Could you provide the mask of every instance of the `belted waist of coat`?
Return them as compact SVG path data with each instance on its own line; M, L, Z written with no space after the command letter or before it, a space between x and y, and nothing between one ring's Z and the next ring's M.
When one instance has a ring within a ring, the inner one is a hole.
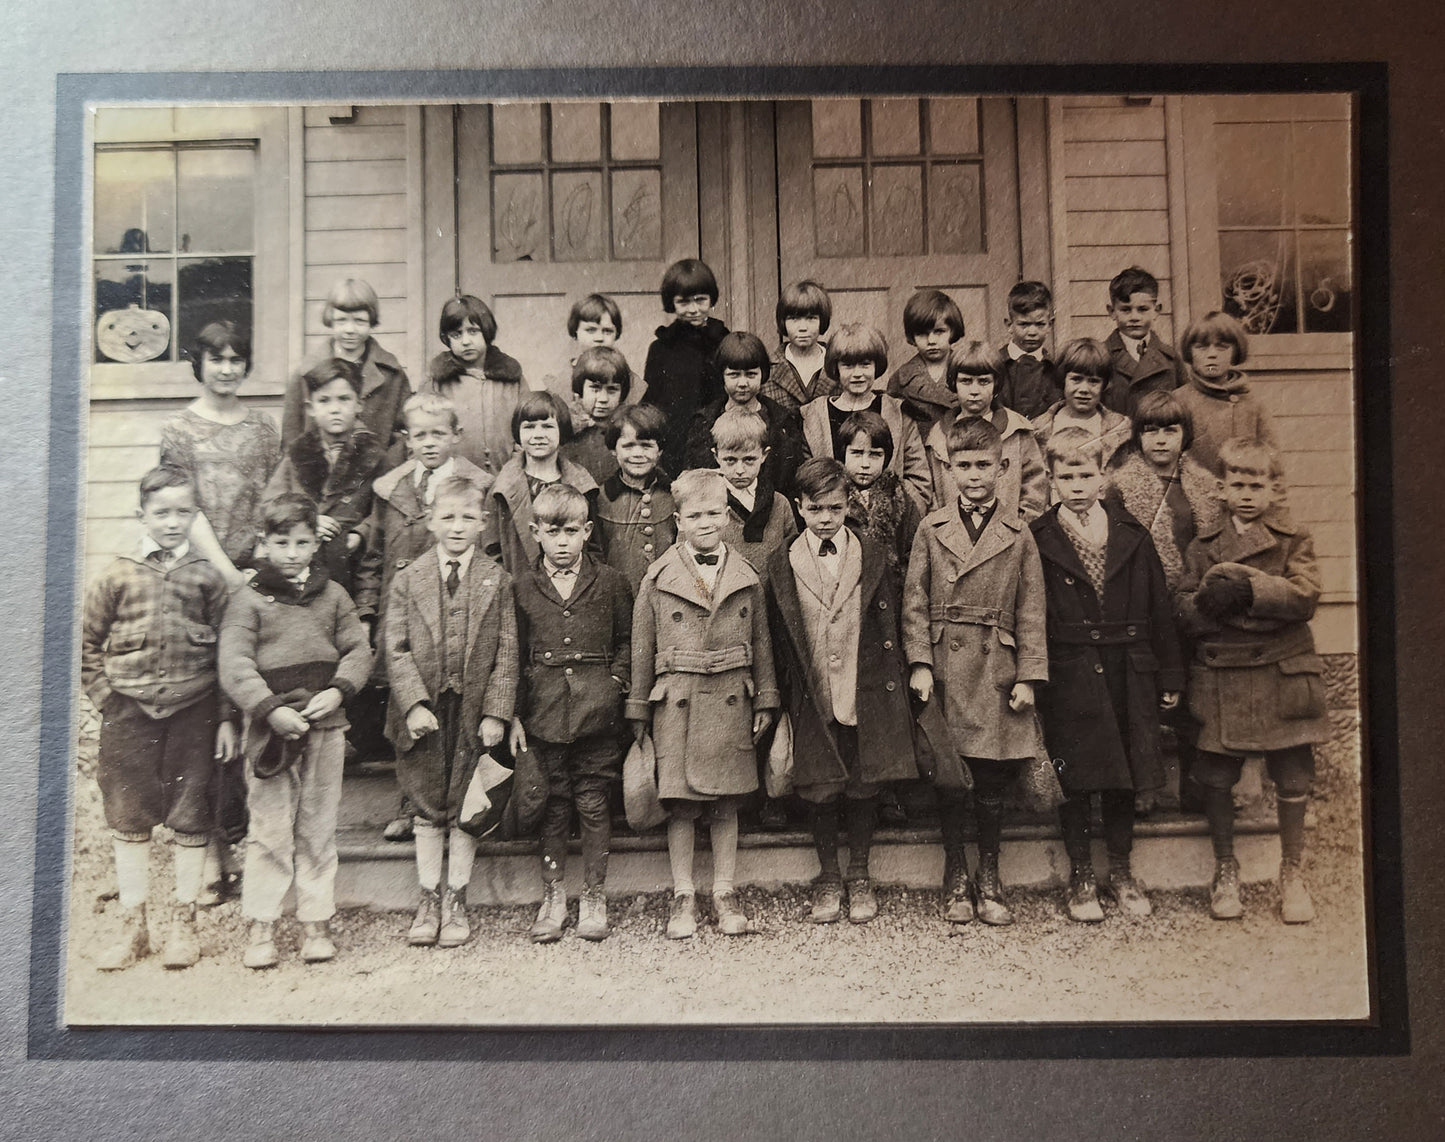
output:
M1196 660L1212 667L1231 668L1253 667L1277 662L1300 655L1316 653L1312 633L1307 625L1301 624L1293 631L1250 636L1248 632L1241 632L1241 641L1200 641L1196 646Z
M1013 612L995 608L987 608L958 604L930 606L929 619L933 622L946 622L963 623L1001 628L1012 634L1015 628L1015 616Z
M711 675L751 666L753 661L753 647L746 643L728 647L702 651L670 647L659 651L655 657L655 674L683 673Z
M1151 635L1150 625L1146 622L1109 621L1096 623L1076 622L1055 624L1048 629L1048 637L1050 641L1073 645L1120 645L1149 642Z
M608 653L596 651L578 651L566 648L543 650L534 648L531 654L531 664L542 666L568 666L580 663L591 664L612 665L612 656Z

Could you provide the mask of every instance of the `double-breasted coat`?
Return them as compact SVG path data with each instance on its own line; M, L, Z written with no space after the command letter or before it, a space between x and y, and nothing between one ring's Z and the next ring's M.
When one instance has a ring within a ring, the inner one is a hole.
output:
M680 543L667 551L645 574L634 609L632 649L632 685L625 709L628 720L650 721L661 798L701 800L748 793L757 788L757 761L751 732L755 710L775 710L780 706L764 593L758 574L736 551L727 548L710 600Z
M435 555L418 559L395 575L386 612L385 643L391 692L387 710L386 733L397 749L398 780L423 815L443 821L459 811L472 770L458 759L475 759L481 751L480 722L489 715L509 722L515 711L519 671L516 614L511 576L476 549L467 571L468 609L457 756L446 758L440 731L413 740L406 726L406 714L418 703L434 704L446 685L443 592L440 563Z
M1272 751L1329 740L1333 731L1326 711L1322 661L1316 652L1310 625L1322 587L1311 536L1276 509L1239 532L1229 515L1197 537L1186 552L1184 574L1175 597L1185 629L1197 640L1190 670L1190 710L1203 724L1199 749L1234 754ZM1194 599L1199 586L1220 576L1248 578L1253 600L1246 611L1217 621L1199 611Z
M632 591L621 573L582 554L572 594L564 601L546 572L541 559L514 579L522 675L516 711L529 735L548 742L566 743L594 735L609 735L621 740L623 728L623 704L631 680Z
M1048 504L1048 479L1041 449L1033 434L1031 422L1018 413L1004 406L993 409L989 418L1002 435L1002 458L1009 463L998 475L997 495L1000 505L1021 516L1026 523L1040 515ZM952 509L958 498L957 486L945 464L948 457L947 433L960 413L953 411L945 414L929 432L925 441L933 482L933 506Z
M881 547L855 536L862 553L856 596L841 579L836 596L824 603L824 586L810 570L811 560L794 560L790 548L777 551L768 563L765 584L784 706L792 722L795 785L804 786L841 782L853 776L872 784L917 778L912 742L913 727L907 688L907 665L902 648L899 586ZM840 755L816 651L809 638L800 594L808 592L832 615L855 600L858 609L855 653L858 773L850 776ZM808 542L801 535L792 546Z
M1103 504L1108 521L1102 597L1094 588L1054 506L1031 524L1043 569L1046 599L1049 681L1037 694L1046 745L1066 791L1079 792L1112 789L1154 789L1165 783L1159 744L1159 698L1163 691L1183 691L1184 671L1170 596L1159 559L1146 529L1118 505Z
M892 436L894 448L889 468L903 483L921 513L927 510L932 501L934 490L933 476L918 425L906 412L901 401L883 392L881 383L875 389L882 397L880 413ZM832 457L842 463L843 455L834 456L832 431L828 410L828 398L824 397L810 402L802 407L802 429L804 440L804 456Z
M902 635L909 664L931 666L954 747L965 757L1000 760L1033 758L1039 740L1034 711L1015 712L1008 706L1012 688L1018 682L1042 683L1048 680L1043 574L1032 534L1021 518L1000 501L974 545L953 504L928 514L920 524L911 553L904 590Z
M1111 357L1111 372L1102 397L1104 406L1119 414L1132 417L1140 397L1150 392L1170 392L1185 384L1185 367L1175 348L1151 332L1141 355L1137 360L1125 346L1120 333L1116 328L1103 343Z

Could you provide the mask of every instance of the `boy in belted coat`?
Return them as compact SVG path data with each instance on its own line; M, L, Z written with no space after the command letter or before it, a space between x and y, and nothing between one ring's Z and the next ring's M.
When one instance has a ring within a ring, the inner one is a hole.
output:
M1278 794L1278 819L1282 858L1280 877L1282 919L1287 923L1309 922L1315 913L1302 873L1306 808L1314 774L1313 745L1331 737L1322 678L1323 667L1309 625L1323 587L1309 534L1286 518L1279 500L1279 463L1270 448L1249 439L1231 439L1221 447L1222 495L1227 514L1219 524L1203 529L1188 548L1177 598L1185 630L1196 639L1190 678L1190 709L1202 725L1193 777L1202 788L1217 866L1211 892L1211 914L1219 920L1242 916L1238 887L1239 866L1233 855L1234 808L1231 794L1246 754L1263 753Z
M846 879L850 922L865 923L878 913L869 875L869 853L882 785L916 777L899 616L899 588L883 550L845 529L849 482L843 466L829 457L806 460L797 472L798 508L808 530L768 562L766 584L774 640L794 736L794 780L796 792L810 807L820 871L813 888L812 921L825 924L839 919ZM846 877L840 874L838 855L840 801L844 807L849 855Z
M1146 529L1120 506L1100 502L1106 444L1097 436L1080 428L1065 428L1051 436L1045 453L1058 503L1031 524L1044 572L1050 681L1038 697L1045 741L1066 795L1059 814L1071 871L1066 904L1072 920L1094 923L1103 919L1092 862L1089 831L1092 795L1099 793L1110 877L1104 887L1126 914L1143 918L1151 913L1150 901L1131 876L1135 792L1157 788L1165 783L1159 745L1159 710L1176 708L1185 681L1170 597L1159 558Z
M632 684L625 711L639 741L650 727L655 748L659 797L669 813L668 846L674 893L667 930L668 939L694 936L697 923L693 869L695 823L705 807L709 811L714 865L713 902L719 928L726 935L745 934L750 927L733 891L737 845L739 798L758 788L755 743L772 722L779 700L762 584L752 566L721 540L727 511L727 482L716 470L696 469L682 473L673 483L679 541L645 573L634 610Z
M951 742L973 773L979 860L971 898L964 848L965 805L961 794L939 788L945 863L945 919L960 924L977 917L988 924L1011 924L1014 918L1003 900L998 868L1004 791L1035 753L1039 731L1034 714L1034 684L1048 681L1043 577L1032 534L1014 506L1003 501L998 490L1005 465L1002 436L989 420L954 420L949 427L947 474L958 496L924 518L916 535L904 589L903 640L910 667L910 689L925 704L938 687Z
M388 604L385 641L391 690L387 713L387 734L396 747L398 781L413 807L420 900L407 939L412 946L459 946L471 936L464 902L476 851L476 839L457 826L461 806L480 753L501 744L515 710L518 671L517 630L511 578L477 546L486 524L485 490L468 480L453 477L436 488L429 524L437 546L395 575ZM445 890L441 885L444 848L449 854Z
M585 496L564 484L543 487L534 501L531 529L542 551L537 562L514 578L522 679L510 739L513 754L531 750L549 787L542 825L541 869L546 892L530 934L534 943L560 940L567 920L565 864L574 805L581 825L584 884L579 906L578 936L601 941L608 933L604 885L611 834L609 788L618 777L625 733L622 706L631 678L632 593L622 573L591 558L584 549L593 531Z

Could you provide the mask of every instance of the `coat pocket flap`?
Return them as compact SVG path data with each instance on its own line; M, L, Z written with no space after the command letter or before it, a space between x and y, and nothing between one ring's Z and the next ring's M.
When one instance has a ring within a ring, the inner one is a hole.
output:
M931 644L937 644L940 640L943 632L944 626L943 622L931 622L929 625L929 636Z
M1291 656L1280 660L1277 665L1281 673L1289 675L1304 674L1322 674L1324 670L1323 659L1317 654L1308 653Z
M998 639L1001 645L1014 649L1017 649L1017 643L1014 635L1001 627L995 627Z
M756 692L755 683L751 677L747 677L743 681L744 694L749 698L755 697Z
M134 630L121 633L113 633L108 640L107 648L110 653L125 653L141 649L144 645L147 633L143 630Z
M200 627L190 629L188 633L190 641L197 645L211 645L217 643L217 633L213 628Z
M665 701L668 695L669 687L669 679L665 677L656 680L648 697L649 702L654 702Z

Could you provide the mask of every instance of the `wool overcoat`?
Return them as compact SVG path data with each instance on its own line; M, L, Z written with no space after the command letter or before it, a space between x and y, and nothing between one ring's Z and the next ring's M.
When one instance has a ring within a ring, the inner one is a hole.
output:
M1043 512L1048 502L1048 478L1041 451L1029 421L1011 409L1001 407L993 410L990 418L1002 435L1002 456L1009 464L999 475L997 489L998 502L1028 522ZM925 442L933 479L933 506L952 510L958 498L957 486L944 463L947 459L947 432L959 414L949 411L929 432Z
M1119 506L1104 504L1108 524L1102 597L1096 592L1054 506L1031 524L1042 565L1047 606L1049 681L1037 694L1045 741L1066 790L1078 792L1111 789L1154 789L1165 783L1159 744L1159 698L1163 691L1183 691L1184 671L1170 597L1161 565L1147 530Z
M907 665L902 649L899 587L882 549L860 537L862 568L858 583L857 697L858 779L874 783L914 779L918 776L913 751L913 729L907 689ZM819 699L825 685L807 630L799 593L810 585L799 583L788 548L777 551L768 563L765 587L784 703L793 727L795 785L806 786L845 781L849 776L837 746L827 702Z
M1003 760L1033 758L1038 747L1038 728L1034 711L1015 712L1009 707L1010 692L1016 682L1042 683L1048 680L1043 573L1031 531L1016 513L1005 510L1001 500L974 545L954 505L932 512L920 523L910 558L904 589L903 640L909 664L931 666L953 743L964 757Z
M491 504L494 513L488 527L495 540L487 549L510 574L516 574L531 565L540 553L540 548L529 530L532 519L532 495L521 454L516 454L504 465L493 482ZM594 532L587 547L595 556L601 553L596 529L596 502L598 485L586 469L560 455L558 461L562 481L585 496L589 506L589 518L594 522Z
M1186 553L1184 575L1175 597L1186 631L1197 639L1190 671L1190 710L1203 724L1198 748L1211 752L1242 753L1271 751L1329 740L1333 731L1326 711L1322 660L1316 652L1309 621L1313 617L1322 586L1311 537L1277 509L1239 532L1229 516L1197 537ZM1247 611L1218 621L1201 613L1194 602L1199 586L1219 576L1248 578L1253 598Z
M391 463L399 463L404 457L403 439L406 423L401 409L413 391L407 374L396 357L371 337L360 365L362 380L360 420L386 448ZM333 359L329 338L325 350L307 362L289 381L283 402L281 433L283 450L304 433L311 423L305 405L309 391L305 378L306 374Z
M934 487L933 476L918 425L906 412L901 401L884 393L882 399L881 414L892 436L894 448L889 468L902 481L921 513L927 511L933 501ZM810 402L802 408L802 429L804 440L804 455L830 457L842 462L843 456L834 456L831 427L826 396ZM883 393L881 382L874 391Z
M1185 384L1185 369L1176 349L1151 332L1141 357L1136 360L1125 346L1120 332L1116 328L1103 343L1111 356L1111 371L1103 393L1103 405L1121 415L1132 417L1140 397L1150 392L1170 392Z
M900 400L907 414L919 424L920 434L926 436L930 428L948 413L957 411L959 404L956 394L944 383L933 380L926 363L920 354L916 354L895 369L888 379L887 394Z
M713 360L716 350L729 331L722 321L710 317L704 326L696 327L679 320L656 328L656 338L649 348L644 367L645 394L641 399L658 407L669 418L662 462L664 469L672 476L681 471L685 460L689 427L696 409L724 396L720 371Z
M1128 418L1102 406L1100 412L1102 427L1099 437L1104 453L1104 466L1108 466L1115 453L1129 442L1133 429L1132 423ZM1056 418L1066 402L1058 401L1031 421L1032 429L1047 466L1046 446L1055 428ZM1063 425L1070 427L1067 419Z
M626 705L627 719L649 721L657 759L660 797L698 800L749 793L757 788L757 760L751 732L755 710L776 710L780 704L763 588L756 572L735 550L727 549L710 602L681 545L674 545L645 574L634 609L631 689Z
M760 395L758 399L762 416L768 427L768 453L763 468L775 489L790 495L797 466L807 456L803 444L803 427L799 411ZM725 397L698 408L689 427L685 468L718 468L712 437L713 426L729 405Z
M1189 453L1215 478L1222 476L1219 466L1219 450L1224 443L1233 438L1248 439L1273 449L1278 447L1271 416L1263 404L1250 393L1247 375L1234 369L1222 382L1210 382L1189 371L1189 383L1177 390L1174 396L1190 412L1193 423L1193 437Z
M838 384L824 370L821 365L814 376L806 380L802 378L797 368L786 356L787 344L780 344L771 357L769 374L761 389L761 395L769 398L782 406L795 410L809 401L818 397L831 395L838 390Z

